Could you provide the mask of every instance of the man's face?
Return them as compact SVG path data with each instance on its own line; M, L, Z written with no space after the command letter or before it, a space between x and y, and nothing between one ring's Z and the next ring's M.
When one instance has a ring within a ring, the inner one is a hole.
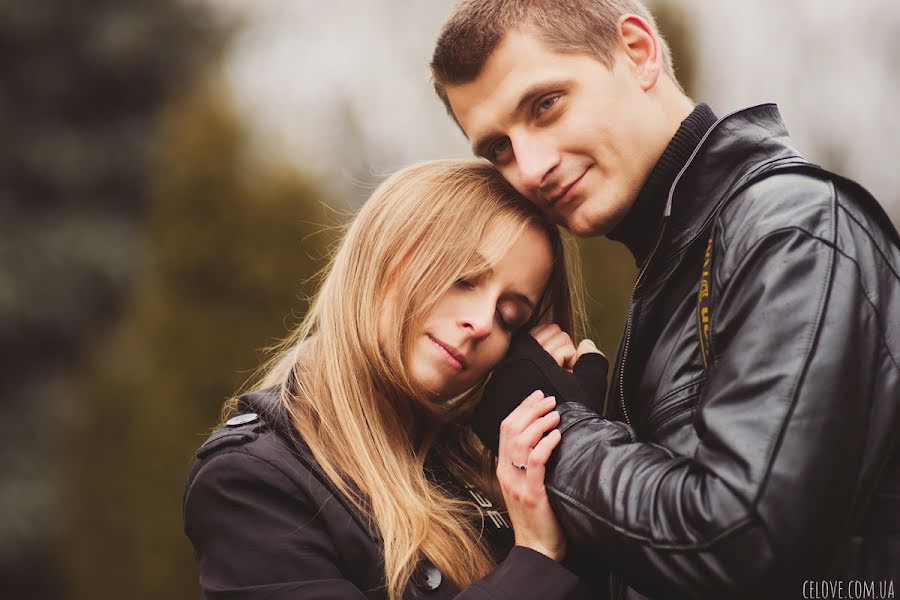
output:
M618 49L612 70L588 54L555 52L536 37L513 30L507 33L473 82L447 88L450 104L476 155L489 159L512 185L558 223L580 236L605 235L624 217L671 136L659 135L666 128L661 112L648 96L646 78L640 76L640 68L623 49Z

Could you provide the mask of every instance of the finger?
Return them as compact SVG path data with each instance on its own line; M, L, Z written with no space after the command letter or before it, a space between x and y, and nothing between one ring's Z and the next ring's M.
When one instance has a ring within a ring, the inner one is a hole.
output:
M569 335L562 331L558 331L548 338L541 344L544 349L554 360L561 367L568 363L574 364L576 353L576 349Z
M545 324L539 325L530 330L531 336L543 346L545 342L558 333L562 331L558 324L552 323Z
M546 433L558 425L560 421L560 414L556 411L551 411L533 422L511 441L512 452L517 456L523 458L530 454Z
M542 392L538 390L529 396L500 423L500 449L510 437L520 433L533 422L547 413L557 404L554 396L544 397Z
M577 348L576 356L576 360L586 353L597 353L606 358L605 354L601 351L600 351L592 340L585 338L579 344Z
M544 491L546 464L552 453L559 443L561 439L561 434L558 429L554 429L537 444L529 455L526 465L526 487L533 493L539 493Z
M548 352L554 360L558 366L565 368L570 368L574 365L576 356L576 351L573 345L569 344L555 348L551 351Z

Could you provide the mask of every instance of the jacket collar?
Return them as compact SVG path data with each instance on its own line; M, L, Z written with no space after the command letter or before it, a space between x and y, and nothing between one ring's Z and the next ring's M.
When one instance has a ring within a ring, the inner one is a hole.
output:
M279 385L243 394L239 399L238 410L256 413L265 424L287 442L295 454L344 507L362 530L367 532L372 541L380 544L380 534L364 513L345 496L338 489L321 468L307 445L300 436L292 424L288 413L281 400ZM346 484L357 493L358 490L351 480ZM367 502L361 493L357 494L366 507Z
M711 220L724 201L752 177L772 167L789 162L805 161L793 145L776 105L769 103L740 110L720 119L709 129L677 176L669 191L665 210L666 228L662 244L665 254L676 253L692 243L698 236L707 231Z
M293 438L299 437L294 434L287 414L281 402L278 386L271 387L246 393L239 398L238 408L242 411L253 412L272 429L283 435Z

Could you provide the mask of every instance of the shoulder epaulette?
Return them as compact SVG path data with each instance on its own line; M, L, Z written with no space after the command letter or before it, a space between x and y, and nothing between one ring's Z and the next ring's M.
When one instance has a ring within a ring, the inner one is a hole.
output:
M197 458L203 458L224 447L243 444L255 440L266 426L257 413L249 412L236 415L227 420L223 427L214 432L200 447L196 452Z

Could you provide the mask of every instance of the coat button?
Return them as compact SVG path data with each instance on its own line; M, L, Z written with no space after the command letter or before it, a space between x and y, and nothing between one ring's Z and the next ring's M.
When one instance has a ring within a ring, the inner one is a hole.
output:
M418 587L427 591L434 591L441 585L442 579L442 575L438 568L428 562L419 566L414 576L414 582Z
M229 427L236 427L257 421L258 419L258 414L254 413L244 413L232 417L226 421L225 425Z

